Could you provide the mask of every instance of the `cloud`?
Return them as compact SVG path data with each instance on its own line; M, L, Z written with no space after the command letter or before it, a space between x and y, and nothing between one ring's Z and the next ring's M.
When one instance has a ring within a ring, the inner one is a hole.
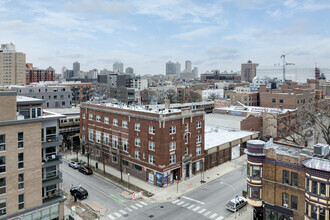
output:
M207 50L207 54L213 55L214 54L237 54L240 52L236 49L228 48L209 48L211 49Z
M204 38L219 31L220 29L220 27L214 26L208 26L210 27L205 27L190 31L186 32L185 32L171 36L173 38L175 38L183 40L193 40L197 38Z
M88 14L86 15L93 14L98 14L105 13L113 15L119 15L123 13L125 13L130 9L130 5L129 4L125 2L115 1L95 0L81 0L77 2L69 2L64 5L64 9L69 12L71 13Z

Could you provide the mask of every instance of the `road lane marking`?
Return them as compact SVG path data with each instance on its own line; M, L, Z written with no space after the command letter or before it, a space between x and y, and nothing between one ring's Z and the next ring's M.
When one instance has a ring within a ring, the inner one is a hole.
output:
M206 203L190 198L185 196L182 196L182 198L196 202L203 205Z
M219 214L214 213L214 214L208 217L211 219L215 218L215 217Z
M116 212L114 213L113 214L117 216L117 218L121 217L121 214L120 214Z
M119 196L113 194L109 194L109 198L110 197L122 204L123 204L127 201L123 199Z
M131 212L133 211L133 210L127 207L126 209Z
M222 216L221 216L216 219L214 220L221 220L225 218Z
M182 205L182 207L186 207L186 206L190 205L190 203L186 203Z
M136 206L132 205L131 206L132 208L137 209L138 209Z
M139 207L140 208L144 207L143 206L137 203L135 205Z
M202 208L198 206L194 208L194 209L192 210L196 212L198 209Z
M148 204L144 202L141 201L140 203L145 206L149 205Z
M179 199L174 201L171 203L175 204L179 202L180 200Z
M201 214L207 210L204 208L197 213Z
M114 220L118 217L115 217L110 214L107 216L112 220Z
M119 213L120 211L123 215L127 214L127 212L123 210L119 210Z
M192 205L186 208L191 209L196 206L194 205Z
M180 205L186 202L182 201L180 202L176 205Z
M206 216L210 214L212 212L210 211L206 211L208 212L204 213L204 216Z

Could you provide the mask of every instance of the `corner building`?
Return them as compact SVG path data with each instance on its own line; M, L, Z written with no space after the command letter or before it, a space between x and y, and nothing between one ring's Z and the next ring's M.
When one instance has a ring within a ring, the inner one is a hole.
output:
M271 141L265 142L258 140L248 141L246 153L248 155L247 174L247 197L248 203L254 207L254 219L262 219L269 220L278 219L289 220L293 219L316 220L329 220L330 196L329 198L330 188L330 162L329 145L316 144L314 149Z
M102 162L104 160L105 164L116 168L155 185L162 187L175 182L176 179L180 180L184 180L202 171L204 160L204 111L192 109L168 109L162 110L121 105L107 104L95 104L83 103L81 106L80 116L81 126L80 131L82 146L82 153Z

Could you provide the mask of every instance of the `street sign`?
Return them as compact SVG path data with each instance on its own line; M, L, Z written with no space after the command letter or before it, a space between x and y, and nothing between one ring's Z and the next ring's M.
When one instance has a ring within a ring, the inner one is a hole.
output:
M179 180L176 180L177 184L179 183Z

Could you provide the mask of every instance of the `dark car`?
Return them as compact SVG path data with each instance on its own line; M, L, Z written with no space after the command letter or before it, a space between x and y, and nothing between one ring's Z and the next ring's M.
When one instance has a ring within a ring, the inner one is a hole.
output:
M80 166L78 169L79 171L80 172L86 175L94 174L93 173L93 172L91 168L87 167Z
M72 196L76 196L76 197L81 200L87 198L88 194L87 190L81 187L73 187L70 189L70 193Z

